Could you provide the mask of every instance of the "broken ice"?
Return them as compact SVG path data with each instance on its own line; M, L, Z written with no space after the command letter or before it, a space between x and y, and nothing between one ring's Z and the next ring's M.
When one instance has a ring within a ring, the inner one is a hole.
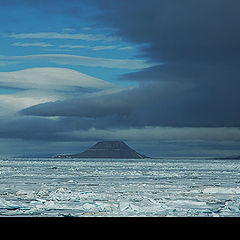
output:
M167 159L125 160L103 159L99 160L69 159L65 160L57 159L1 159L0 164L0 215L7 216L73 216L77 217L92 216L166 216L173 217L177 216L230 217L240 216L240 160L217 160Z

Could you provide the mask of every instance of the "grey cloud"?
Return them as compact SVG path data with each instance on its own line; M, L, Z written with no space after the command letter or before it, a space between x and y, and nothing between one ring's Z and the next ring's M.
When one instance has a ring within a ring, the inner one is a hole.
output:
M97 1L103 12L99 19L106 24L116 28L119 36L135 43L142 44L142 55L152 61L162 62L161 65L148 68L121 76L121 80L131 80L141 82L153 88L146 88L145 94L151 96L151 89L161 90L152 103L148 106L147 110L139 111L135 118L137 123L148 124L194 126L239 126L240 122L239 107L240 97L238 89L240 85L238 80L240 76L239 64L240 40L240 33L239 29L240 17L239 13L240 7L239 1L234 0L230 2L224 0L202 1L172 1L156 0L122 1L115 2L107 0ZM164 96L161 94L165 91Z
M220 128L210 128L206 127L196 128L186 127L182 128L166 127L141 127L131 126L133 127L125 126L121 127L112 125L110 118L103 121L105 127L101 126L92 119L88 118L64 117L54 119L38 117L24 116L26 117L19 117L0 119L0 130L1 138L10 139L20 139L30 141L34 141L36 145L40 142L67 142L98 141L103 139L107 139L111 140L115 139L119 139L127 141L137 141L141 140L141 142L147 141L148 142L154 141L155 143L159 141L173 141L174 144L177 141L220 141L223 145L229 141L233 143L239 141L240 137L240 128L228 128L224 127ZM109 126L105 125L107 121L109 121Z
M240 100L238 92L238 85L235 85L235 90L233 90L232 84L227 88L220 80L217 86L215 82L208 81L204 83L204 87L193 84L179 81L181 82L171 82L144 84L139 87L129 90L125 90L116 93L97 96L93 95L86 98L81 97L60 101L41 104L27 108L21 111L23 115L48 116L64 116L87 117L95 119L96 126L101 127L105 127L109 124L119 127L148 126L176 126L181 127L185 126L200 127L240 126L240 113L236 109L236 105L232 104Z
M80 129L82 130L86 130L94 126L92 119L82 118L74 119L70 117L66 118L45 118L41 117L21 116L7 116L0 119L0 134L1 138L12 139L18 139L40 141L68 141L73 140L74 142L74 137L65 136L60 133L69 132Z
M70 16L74 16L72 17L78 16L83 13L83 4L87 1L83 1L79 2L79 0L72 0L68 1L62 0L53 0L49 1L45 0L34 0L36 1L28 0L20 0L22 1L16 0L7 0L9 1L5 1L0 5L3 7L17 7L22 6L34 9L42 12L48 15L53 14L64 14Z
M115 115L120 116L127 116L133 111L135 107L143 102L143 100L135 98L135 90L124 90L116 93L96 95L91 95L87 97L81 97L64 100L62 101L50 102L37 105L24 109L21 112L25 115L50 116L71 116L90 117L95 118Z
M105 0L96 2L103 8L103 13L100 19L118 29L118 34L133 42L142 43L149 43L144 54L152 59L155 58L158 60L169 61L188 61L213 62L220 61L224 62L238 59L240 33L238 29L240 4L239 1L235 0L228 2L224 0L216 0L190 1L186 0L182 1L175 0L171 1L159 0L153 0L147 1L143 0L135 1L114 1Z

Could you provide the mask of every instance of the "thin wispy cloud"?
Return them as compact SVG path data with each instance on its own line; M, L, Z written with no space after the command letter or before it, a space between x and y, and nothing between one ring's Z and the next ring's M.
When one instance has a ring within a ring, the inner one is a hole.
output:
M66 48L75 49L90 48L89 46L83 45L75 45L65 44L63 45L59 45L59 48Z
M63 49L65 48L70 49L87 49L95 51L110 50L114 49L123 50L129 50L133 48L131 47L119 47L119 45L99 45L93 46L83 45L79 45L65 44L57 46L53 44L44 42L27 42L29 43L21 42L14 42L16 43L12 43L11 46L26 47L55 47L53 46Z
M36 54L36 55L14 56L0 56L0 60L16 60L43 61L52 62L58 64L63 64L76 66L79 65L93 67L115 68L126 69L140 69L152 66L153 64L148 63L144 60L124 59L99 58L95 57L81 56L77 55L61 54Z
M20 62L18 61L0 61L0 66L5 66L10 65L17 64Z
M104 50L108 50L115 49L119 46L95 46L91 48L91 49L95 51Z
M8 34L7 36L11 38L20 39L70 39L75 40L94 41L105 41L110 42L118 40L120 40L120 38L113 36L107 36L103 34L87 34L67 33L49 32L40 32L36 33L16 33Z
M64 28L63 31L66 32L75 32L77 30L74 28Z
M13 46L26 47L51 47L55 45L52 44L44 42L30 43L15 42L15 43L10 44Z
M65 45L60 45L59 48L63 48L78 49L89 49L94 51L107 50L117 49L118 47L117 45L103 46L91 46L83 45L79 45L63 44Z

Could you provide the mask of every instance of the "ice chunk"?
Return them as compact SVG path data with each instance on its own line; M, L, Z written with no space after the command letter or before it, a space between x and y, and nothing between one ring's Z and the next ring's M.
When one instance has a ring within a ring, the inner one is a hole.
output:
M4 199L0 199L0 209L5 209L7 205L8 205L6 200Z
M57 190L51 192L49 195L50 199L54 200L63 201L68 201L72 199L73 195L70 189L64 188L63 187L56 189Z
M86 203L82 206L84 210L91 210L97 207L96 206L95 204L88 203Z
M203 193L216 194L216 193L223 194L240 194L240 188L238 187L234 188L228 187L209 187L202 190Z
M141 208L138 206L131 203L130 204L130 209L133 210L133 211L138 213L141 212Z
M8 205L7 210L17 210L21 208L20 206L9 206Z
M118 208L121 212L123 211L127 211L131 212L140 213L142 211L141 207L138 206L130 202L126 201L120 201L118 204Z
M96 202L96 206L98 207L99 211L110 211L112 208L110 204L100 202Z
M54 210L64 209L68 207L67 206L63 204L60 202L61 203L51 200L49 201L44 201L39 204L37 204L35 205L36 209L41 210L39 209L47 211Z
M28 190L20 190L18 191L17 191L15 195L20 198L23 199L31 199L35 198L34 192L30 190L26 191Z
M226 208L233 212L240 212L240 200L239 199L235 201L232 201L226 202Z
M148 198L148 201L153 204L158 204L158 202L151 198Z
M130 202L126 201L121 201L118 203L118 207L120 211L127 211L125 210L130 209Z

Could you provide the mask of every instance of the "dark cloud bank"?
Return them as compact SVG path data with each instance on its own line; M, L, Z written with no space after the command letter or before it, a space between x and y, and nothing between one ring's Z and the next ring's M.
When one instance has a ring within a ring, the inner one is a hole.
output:
M103 0L95 2L103 13L97 17L98 21L107 26L115 28L118 35L131 42L142 44L142 55L152 62L156 62L160 64L137 72L133 72L120 77L121 81L139 81L139 88L123 91L119 93L86 99L78 98L52 103L47 103L31 107L21 112L26 115L49 116L66 116L89 117L94 119L96 125L116 127L122 125L130 127L134 126L153 126L220 127L240 126L240 115L239 109L240 96L239 92L240 86L239 54L240 50L240 32L239 28L240 18L239 12L240 8L240 3L236 1L213 0L193 1L180 1L176 0L172 1L154 0L122 1Z

